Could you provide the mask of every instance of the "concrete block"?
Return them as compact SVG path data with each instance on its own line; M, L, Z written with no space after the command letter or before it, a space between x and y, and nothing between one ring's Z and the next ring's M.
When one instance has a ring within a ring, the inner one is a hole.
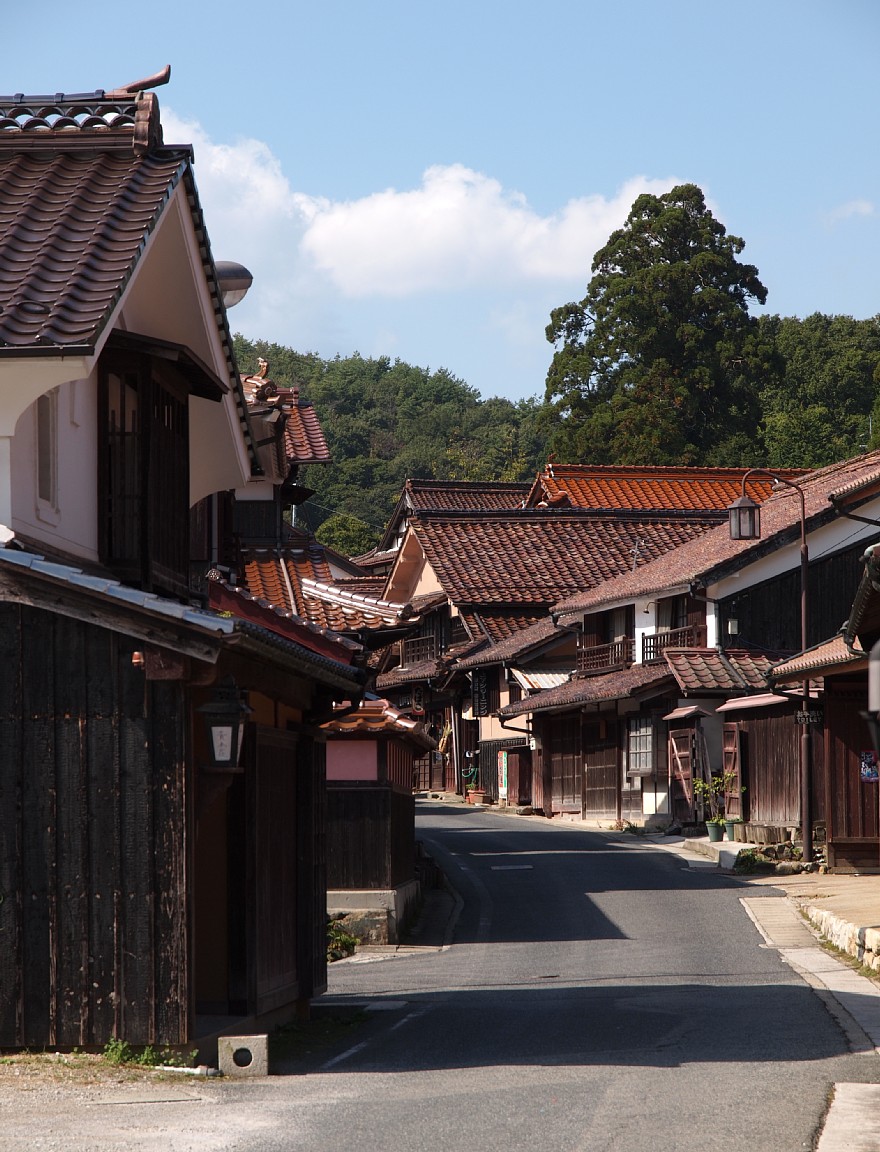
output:
M218 1036L218 1064L220 1072L225 1076L238 1077L259 1077L268 1075L268 1035L263 1034L247 1036Z

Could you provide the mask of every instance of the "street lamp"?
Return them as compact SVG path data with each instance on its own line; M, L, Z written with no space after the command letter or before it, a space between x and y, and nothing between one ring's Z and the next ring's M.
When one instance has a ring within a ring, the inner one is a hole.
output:
M205 766L208 771L240 773L239 763L246 719L253 710L242 701L234 680L230 675L217 685L215 698L196 709L204 718L208 735L209 764Z
M753 468L746 471L742 479L742 495L728 507L731 540L760 539L760 506L746 494L746 481L754 474L759 473L773 480L775 485L783 485L797 492L799 499L800 530L801 608L801 651L808 648L808 566L809 562L806 529L805 500L801 486L766 469ZM800 746L800 782L801 820L804 862L811 862L813 857L813 832L811 806L812 751L809 727L810 705L809 678L802 680L802 706L798 721L802 726Z

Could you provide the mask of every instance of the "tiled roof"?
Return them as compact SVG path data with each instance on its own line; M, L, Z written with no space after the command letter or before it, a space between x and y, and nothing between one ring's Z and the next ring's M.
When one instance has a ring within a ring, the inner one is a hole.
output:
M556 625L550 617L546 616L527 628L517 632L476 654L460 660L457 667L463 671L474 667L505 662L524 657L533 650L541 647L555 638L562 640L568 635L563 629Z
M854 639L852 649L849 648L843 635L837 635L800 653L784 662L775 664L770 671L768 678L775 683L796 678L806 672L812 674L819 673L826 669L837 669L846 665L862 666L868 658L859 643L858 639Z
M414 616L408 606L392 604L337 585L333 580L328 562L319 543L313 542L307 546L273 550L253 549L244 552L240 582L254 598L307 619L320 627L336 632L345 632L385 628L399 623L405 616Z
M529 485L520 483L490 482L474 482L422 479L407 479L394 511L389 519L377 550L359 559L364 562L387 553L393 558L396 553L397 539L411 517L428 513L498 511L511 511L522 507L529 490Z
M403 488L410 508L417 511L453 511L510 510L520 507L529 490L529 485L522 483L452 481L423 479L407 479Z
M512 513L475 513L414 519L410 525L443 589L453 602L463 607L471 605L548 606L567 596L595 586L637 564L641 565L707 530L707 525L682 517L622 513L563 513L541 509Z
M443 662L436 659L431 659L418 662L402 667L397 667L387 672L379 674L376 679L376 686L378 690L383 690L403 684L430 680L443 674L445 670Z
M741 692L750 688L767 688L766 676L773 662L768 657L743 651L731 652L722 652L716 649L679 648L664 650L664 656L682 691L691 693L702 691L732 691Z
M329 462L331 458L325 437L312 403L302 399L298 388L280 388L268 377L269 363L260 358L258 373L241 376L242 388L251 413L270 421L281 419L280 445L286 465L285 474L292 466Z
M200 658L214 659L209 650L238 636L259 642L263 653L274 651L295 660L300 669L308 669L319 681L348 685L350 690L364 679L363 673L351 666L359 647L340 637L319 635L304 621L250 617L221 610L201 609L131 587L105 576L87 573L70 565L44 560L41 556L11 548L0 548L0 567L11 582L21 576L27 578L29 602L38 603L35 590L42 584L51 591L47 606L78 617L82 609L81 600L88 605L88 617L97 623L113 621L117 627L120 616L126 617L125 631L162 647L184 651L200 635L212 641L201 645Z
M424 724L413 720L403 714L384 699L367 699L362 701L355 712L346 714L346 708L341 705L333 710L339 714L321 726L326 731L337 737L356 737L395 736L406 740L425 750L436 748L436 741L428 735Z
M530 506L572 507L599 509L687 510L714 513L725 520L727 507L741 495L745 468L703 468L699 467L560 464L551 463L535 480L526 502ZM773 480L757 474L749 479L746 490L759 503L770 495ZM804 470L786 470L777 474L793 479L803 474Z
M236 397L239 421L253 461L254 452L224 308L192 170L192 149L188 146L167 147L163 144L157 97L141 88L167 82L170 69L161 74L118 91L56 96L0 96L0 357L90 355L98 348L109 321L177 187L183 185L224 354L229 384Z
M625 671L613 672L606 675L574 680L504 707L498 713L506 717L536 712L562 711L585 704L626 698L655 686L659 687L665 682L674 683L666 665L648 664L638 664Z
M580 593L560 598L553 609L560 613L597 610L600 606L665 592L669 589L699 582L709 583L723 572L731 572L797 538L800 531L800 505L797 491L782 486L761 505L762 538L757 541L732 541L726 523L701 534L634 572L619 576L600 586L588 586ZM830 497L845 488L851 505L857 506L859 493L868 490L880 477L880 450L809 473L797 481L804 495L808 529L834 518L837 513Z
M520 634L543 617L546 613L516 611L512 612L480 610L471 612L462 612L461 616L469 634L474 639L484 639L496 644L516 634Z
M45 152L15 152L0 132L0 352L37 348L44 354L76 348L93 351L175 186L188 172L190 149L165 150L141 158L126 152L66 152L63 136L48 138Z

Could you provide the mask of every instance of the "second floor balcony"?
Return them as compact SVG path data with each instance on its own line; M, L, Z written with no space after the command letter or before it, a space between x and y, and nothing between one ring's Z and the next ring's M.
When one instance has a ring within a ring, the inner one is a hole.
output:
M576 670L579 675L587 675L619 669L627 668L633 663L635 655L635 642L631 637L602 644L578 648Z
M707 642L707 630L705 625L690 625L685 627L658 632L642 637L642 663L656 662L662 659L664 650L668 648L695 647L705 647Z

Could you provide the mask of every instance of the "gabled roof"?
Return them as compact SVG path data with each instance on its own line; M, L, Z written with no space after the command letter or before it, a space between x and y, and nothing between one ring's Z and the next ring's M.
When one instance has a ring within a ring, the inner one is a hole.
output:
M306 545L281 549L250 549L243 552L240 582L250 595L283 611L292 612L323 628L339 633L396 627L410 623L418 618L409 605L394 604L339 585L334 582L323 548L316 540Z
M111 318L178 186L184 189L226 363L227 382L235 394L239 421L253 459L253 448L220 289L193 175L191 146L164 146L157 97L144 89L167 83L170 67L161 74L110 92L0 97L0 357L58 357L94 354L105 336Z
M562 598L596 585L681 545L708 529L706 525L681 516L615 512L601 513L563 512L537 509L510 513L472 513L419 516L409 524L436 576L451 601L463 608L474 606L549 606Z
M397 737L413 744L418 748L426 751L436 747L436 741L428 735L425 725L406 716L384 699L364 699L355 711L351 712L344 704L334 707L334 717L322 725L322 729L336 737L363 738L375 738L381 736Z
M472 482L415 478L406 480L394 511L375 550L360 560L364 562L375 555L389 552L393 555L397 538L411 515L423 513L449 512L508 511L522 507L530 485L523 483L489 482Z
M553 610L559 614L600 610L603 605L623 602L640 597L662 594L667 590L696 584L704 586L797 539L800 532L800 505L797 491L782 486L761 505L762 537L759 541L731 540L727 523L705 532L650 563L598 586L588 586L581 593L559 599ZM808 531L837 518L841 508L852 509L875 494L880 478L880 450L806 474L797 481L803 493Z
M728 506L740 496L746 468L706 468L702 467L559 464L549 462L543 472L539 473L526 500L527 506L570 507L600 509L686 510L707 513L726 520ZM748 494L759 503L766 500L772 489L772 479L758 475L750 478L747 484ZM782 470L776 474L792 479L804 474L805 470Z
M279 426L274 446L279 456L277 467L284 477L297 466L315 463L328 463L331 458L324 434L312 403L301 398L299 388L278 388L268 376L269 363L260 357L258 373L241 376L242 389L252 416L273 428Z

